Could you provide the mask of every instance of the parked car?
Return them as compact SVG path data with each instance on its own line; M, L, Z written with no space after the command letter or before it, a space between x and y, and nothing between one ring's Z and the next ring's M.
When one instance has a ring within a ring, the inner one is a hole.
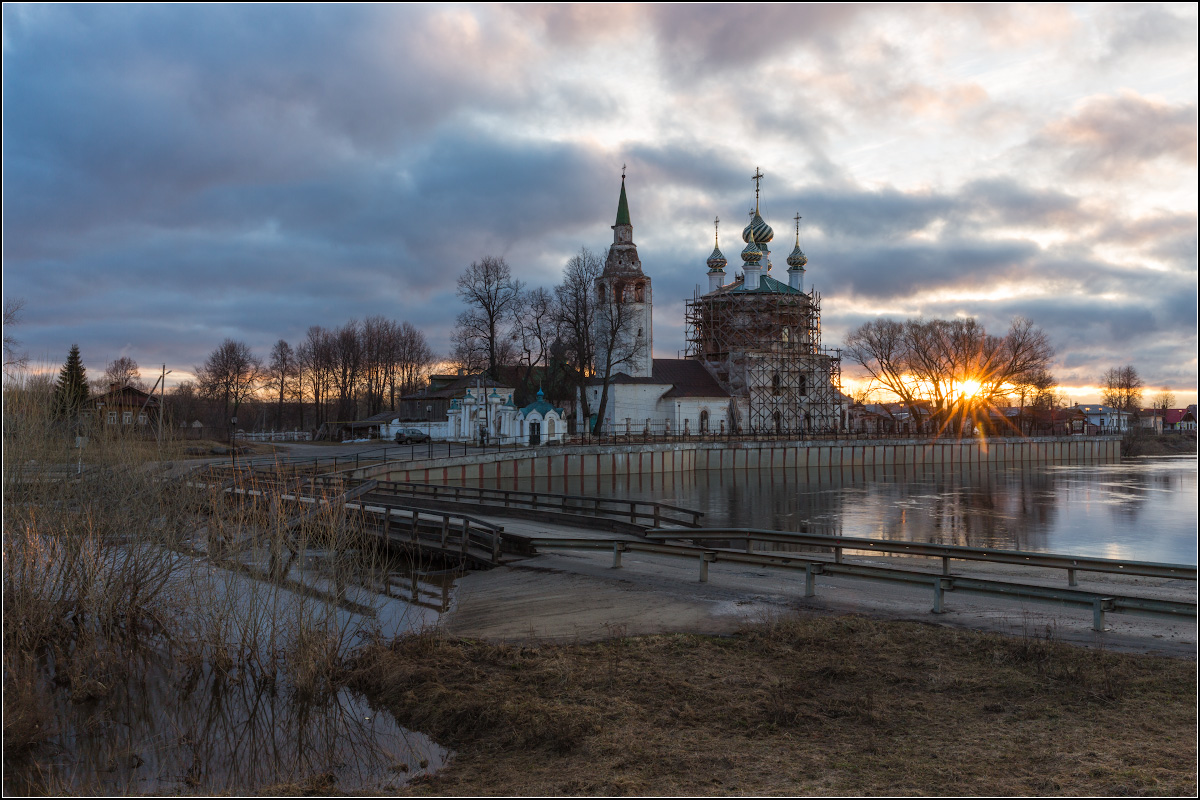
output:
M402 429L395 435L395 440L397 444L429 442L431 438L429 434L418 429Z

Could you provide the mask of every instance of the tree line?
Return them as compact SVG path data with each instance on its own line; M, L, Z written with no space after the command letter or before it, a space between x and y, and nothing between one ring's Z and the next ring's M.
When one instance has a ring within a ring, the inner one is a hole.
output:
M196 380L182 382L170 393L174 413L179 420L198 419L207 411L207 421L244 428L314 429L329 421L352 420L386 411L395 411L400 397L419 390L437 359L423 333L408 322L397 322L378 315L361 320L351 320L337 328L310 326L302 340L294 344L279 338L264 361L243 342L227 338L194 371Z
M845 342L845 356L864 371L869 381L855 399L864 401L880 390L904 404L914 420L923 418L919 407L931 409L929 424L956 430L988 408L1016 401L1021 408L1048 411L1070 404L1049 368L1055 352L1045 332L1028 319L1017 316L1003 335L992 335L974 318L947 320L914 318L902 322L884 318L865 323L851 332ZM1099 378L1103 404L1137 417L1142 407L1144 382L1133 365L1110 368ZM1169 408L1175 397L1165 389L1152 401L1155 409Z

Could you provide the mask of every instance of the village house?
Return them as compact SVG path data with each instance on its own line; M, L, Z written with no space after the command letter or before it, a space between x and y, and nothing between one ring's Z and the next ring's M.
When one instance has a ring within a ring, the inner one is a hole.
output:
M108 391L92 399L90 403L96 421L102 430L112 432L154 432L158 423L160 407L158 398L152 394L130 385L111 384Z

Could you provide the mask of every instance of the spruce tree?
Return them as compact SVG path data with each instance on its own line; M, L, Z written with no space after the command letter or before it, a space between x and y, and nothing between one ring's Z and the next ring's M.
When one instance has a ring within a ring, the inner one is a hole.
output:
M81 413L88 399L89 391L85 371L77 344L73 344L71 348L66 362L61 370L55 389L54 401L56 414L61 417L72 418Z

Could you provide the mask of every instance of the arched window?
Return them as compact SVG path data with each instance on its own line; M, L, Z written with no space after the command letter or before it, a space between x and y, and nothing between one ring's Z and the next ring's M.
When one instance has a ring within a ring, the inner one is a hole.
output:
M556 428L555 421L553 418L549 418L546 420L547 432L547 438L554 436Z
M775 410L773 413L774 424L775 432L778 434L782 432L782 421L781 414L779 410Z
M772 377L772 394L776 396L780 394L781 379L778 373L774 373Z
M600 284L597 288L598 294L598 299L600 303L606 303L606 289L604 284Z
M709 428L709 411L705 409L700 412L699 424L701 433L706 433Z
M801 374L799 382L799 396L807 396L807 376Z
M614 286L613 296L614 302L621 303L625 302L627 298L625 297L626 289L626 285L619 283Z
M635 288L634 301L640 303L645 302L645 289L644 284L638 283Z

